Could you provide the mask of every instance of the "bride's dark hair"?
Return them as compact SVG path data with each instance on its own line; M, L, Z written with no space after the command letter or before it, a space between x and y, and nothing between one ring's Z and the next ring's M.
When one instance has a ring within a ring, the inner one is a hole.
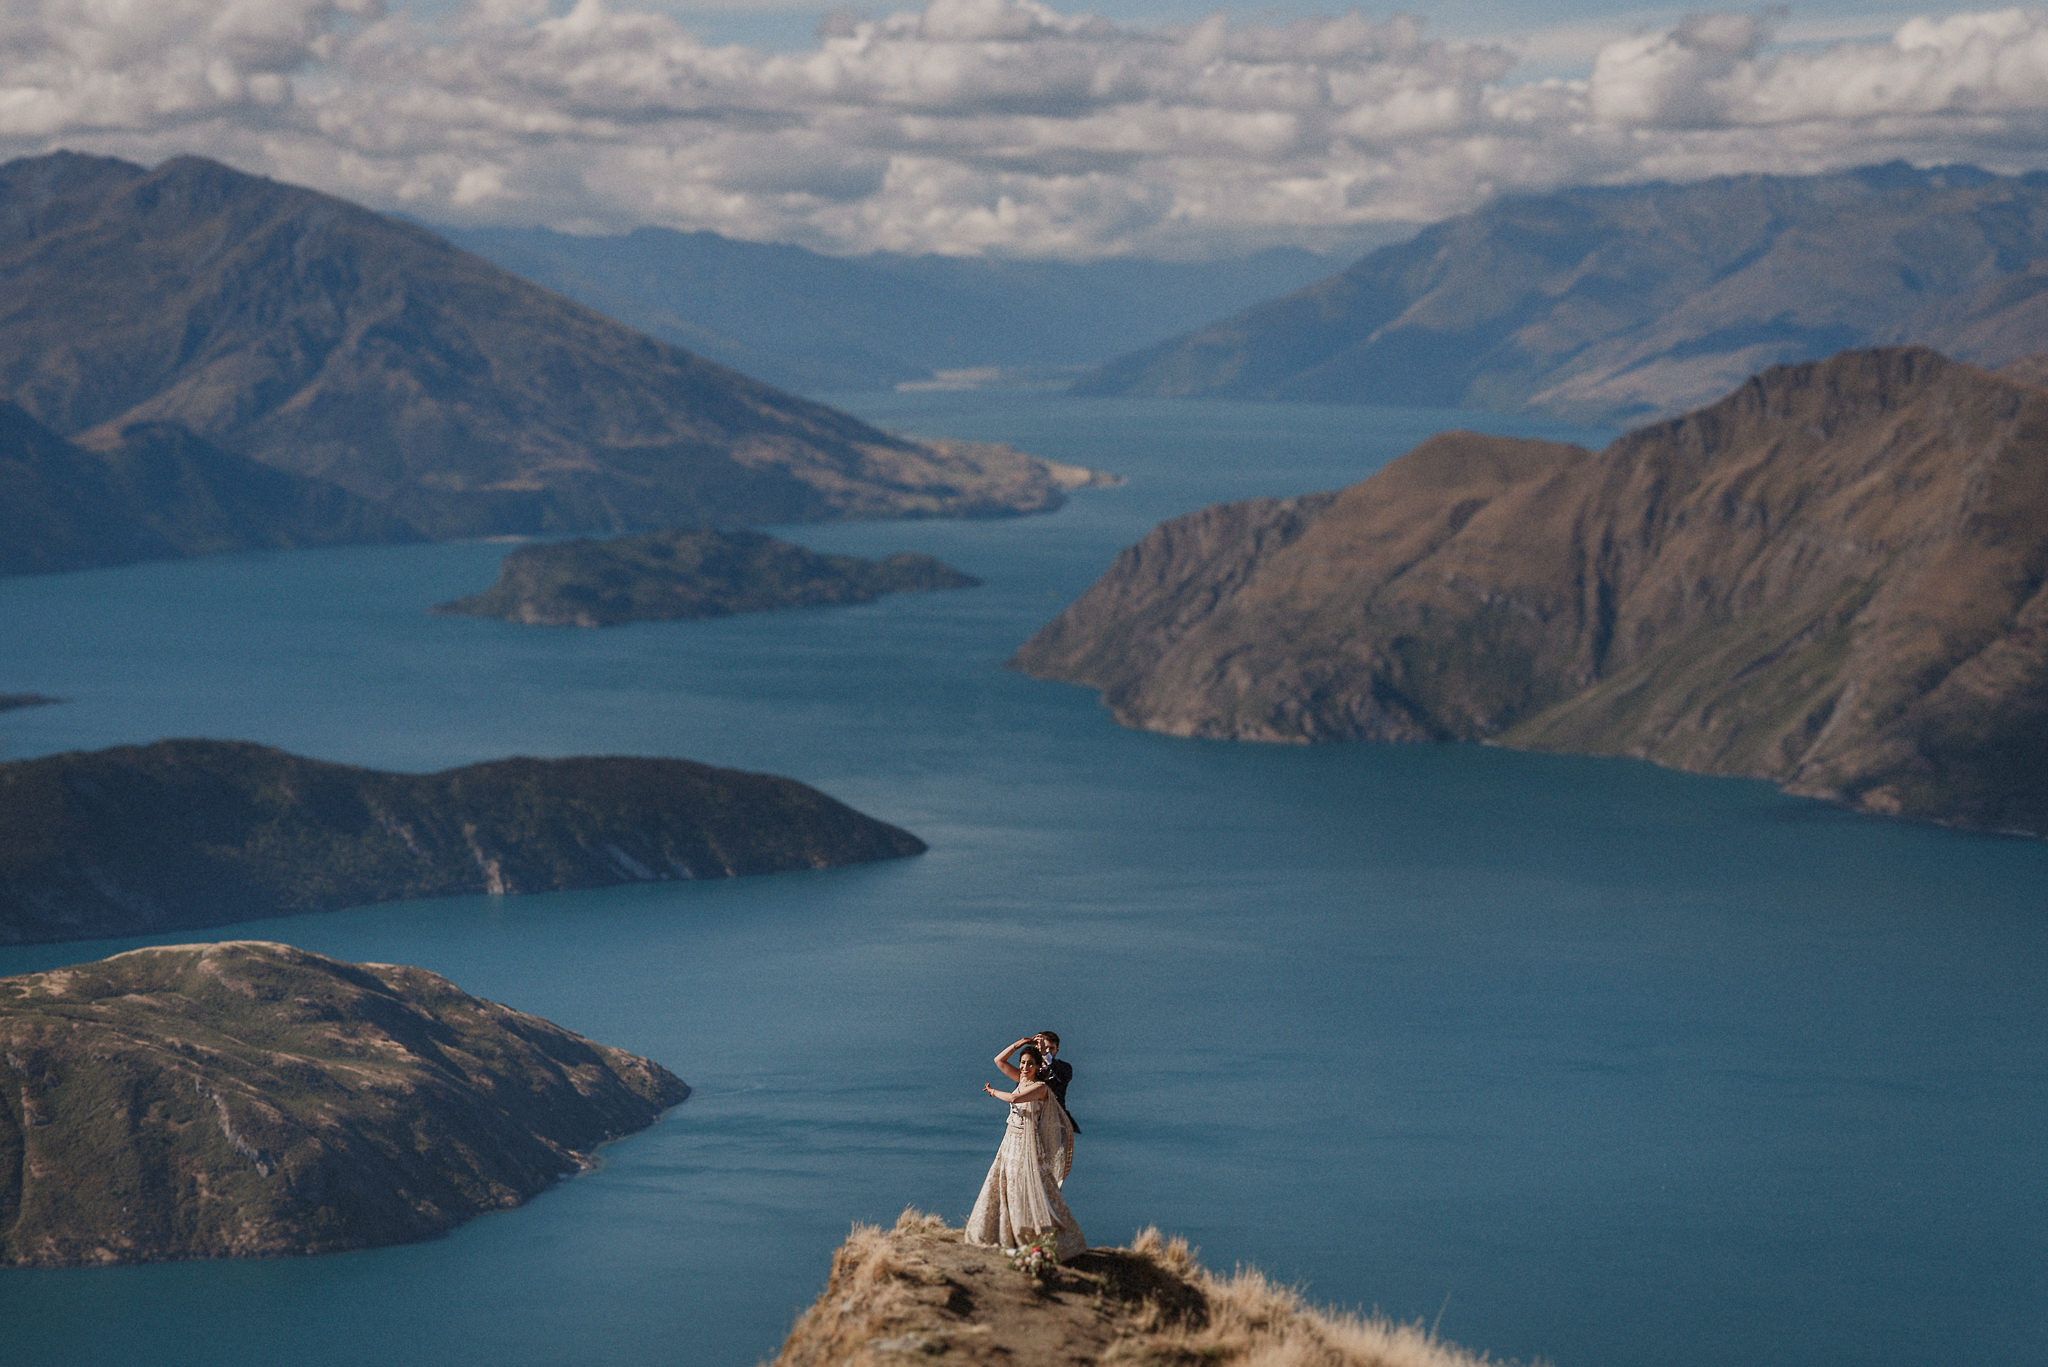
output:
M1020 1068L1023 1063L1028 1061L1037 1069L1042 1070L1044 1066L1044 1059L1041 1051L1034 1047L1027 1046L1019 1052Z

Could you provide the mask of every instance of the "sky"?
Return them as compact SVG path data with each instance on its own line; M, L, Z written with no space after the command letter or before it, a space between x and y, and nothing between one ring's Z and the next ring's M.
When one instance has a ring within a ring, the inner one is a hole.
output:
M151 163L189 152L433 222L613 232L654 224L849 254L875 250L1084 259L1123 255L1202 259L1287 244L1333 251L1391 225L1435 221L1507 193L1756 172L1805 173L1903 158L1922 165L1965 161L2003 172L2048 168L2048 10L1924 10L1842 0L1738 10L1645 10L1621 0L1456 0L1417 9L1214 9L1186 0L1119 0L1089 8L1017 0L930 0L920 8L823 9L793 0L95 0L8 0L0 10L0 157L71 148Z

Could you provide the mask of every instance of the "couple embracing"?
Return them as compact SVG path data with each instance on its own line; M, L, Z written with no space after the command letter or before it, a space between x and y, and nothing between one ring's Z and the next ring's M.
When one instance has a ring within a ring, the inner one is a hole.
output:
M1064 1106L1073 1071L1071 1065L1058 1059L1059 1039L1051 1030L1021 1038L995 1056L994 1064L1017 1085L1007 1093L985 1083L984 1092L1009 1104L1007 1130L965 1228L966 1243L1014 1250L1047 1234L1055 1234L1055 1253L1063 1260L1086 1250L1086 1241L1062 1197L1061 1188L1071 1168L1074 1136L1079 1130Z

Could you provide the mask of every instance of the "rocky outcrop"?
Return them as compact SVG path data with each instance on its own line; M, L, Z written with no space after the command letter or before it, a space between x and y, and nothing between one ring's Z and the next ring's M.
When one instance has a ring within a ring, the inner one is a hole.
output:
M1444 1343L1418 1325L1398 1325L1383 1317L1335 1314L1309 1306L1294 1292L1247 1268L1221 1279L1202 1268L1184 1241L1144 1231L1130 1248L1089 1249L1037 1283L995 1249L971 1247L941 1221L907 1210L891 1231L859 1225L835 1256L825 1292L798 1320L771 1367L885 1367L911 1360L960 1367L1067 1367L1079 1363L1198 1363L1229 1367L1259 1363L1312 1363L1327 1367L1479 1367L1488 1360Z
M1969 167L1918 168L1896 164L1809 176L1742 175L1690 183L1588 188L1508 198L1427 228L1410 241L1376 250L1333 278L1113 362L1077 385L1079 393L1251 398L1539 410L1599 422L1672 414L1715 397L1769 365L1819 359L1845 348L1919 342L1988 366L2048 347L2048 175L1999 176Z
M1604 450L1460 433L1436 436L1362 483L1318 500L1208 510L1158 528L1014 658L1025 672L1099 687L1120 722L1172 733L1281 741L1490 739L1509 746L1637 756L1693 771L1761 777L1865 810L1996 829L2048 833L2048 391L1909 347L1766 371L1708 409L1628 434Z
M924 843L796 781L666 758L507 759L428 775L389 773L317 761L247 742L184 740L0 763L0 944L157 932L387 901L475 893L507 894L820 868L921 853Z
M596 1145L645 1127L689 1089L660 1065L462 991L418 967L345 963L278 944L248 941L150 948L47 972L0 979L0 1263L45 1266L319 1253L427 1239L485 1211L515 1205L589 1163Z
M497 582L489 591L436 606L435 613L494 617L525 624L592 627L618 625L632 621L689 619L777 609L867 602L885 594L978 586L979 581L929 556L903 552L875 561L847 555L822 554L754 531L685 528L600 542L582 539L522 546L504 557Z
M422 229L325 195L241 173L198 157L179 157L154 168L60 152L0 167L0 392L63 436L169 421L230 452L344 488L434 536L628 528L716 520L771 522L842 517L1009 514L1057 507L1062 493L1041 464L1000 445L901 439L655 340L505 272Z

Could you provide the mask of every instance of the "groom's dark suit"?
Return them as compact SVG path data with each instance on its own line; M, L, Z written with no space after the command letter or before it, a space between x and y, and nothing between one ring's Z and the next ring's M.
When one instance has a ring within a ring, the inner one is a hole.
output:
M1081 1128L1066 1107L1066 1093L1073 1076L1073 1066L1056 1056L1047 1065L1046 1084L1067 1116L1075 1134L1080 1134Z

